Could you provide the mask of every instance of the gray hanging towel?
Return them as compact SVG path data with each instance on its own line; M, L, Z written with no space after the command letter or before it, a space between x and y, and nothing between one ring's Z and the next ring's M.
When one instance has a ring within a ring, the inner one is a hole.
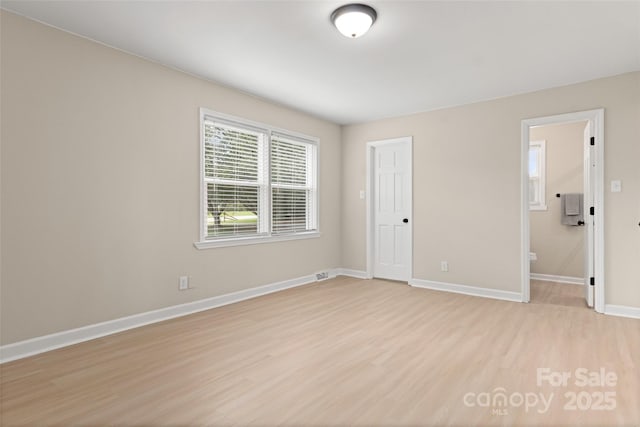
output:
M575 226L579 225L579 223L584 221L583 210L583 193L571 193L561 195L561 224L566 225Z

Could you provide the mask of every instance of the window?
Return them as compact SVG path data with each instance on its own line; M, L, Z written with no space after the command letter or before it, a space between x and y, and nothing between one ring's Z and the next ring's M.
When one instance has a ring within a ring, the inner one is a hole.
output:
M545 164L546 160L545 147L546 142L542 140L540 141L531 141L529 147L529 202L530 210L546 210L545 179Z
M271 172L272 232L278 234L301 232L315 229L315 215L308 215L315 211L315 167L313 163L315 158L315 147L307 142L294 139L285 135L273 134L271 140Z
M228 116L201 110L202 206L201 235L196 247L201 248L247 244L318 236L317 139Z

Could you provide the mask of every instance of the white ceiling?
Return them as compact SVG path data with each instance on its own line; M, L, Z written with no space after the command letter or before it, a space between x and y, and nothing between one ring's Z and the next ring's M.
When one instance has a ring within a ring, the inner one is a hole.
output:
M367 121L474 102L564 85L640 69L640 2L537 2L368 1L378 11L378 19L369 33L359 39L346 39L328 21L332 10L347 2L323 1L3 1L1 7L54 26L223 84L312 114L342 124Z

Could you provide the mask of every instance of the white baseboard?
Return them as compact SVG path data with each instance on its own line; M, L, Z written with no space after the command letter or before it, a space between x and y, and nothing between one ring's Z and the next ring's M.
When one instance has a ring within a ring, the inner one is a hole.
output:
M530 279L542 281L547 281L567 284L584 285L584 279L579 277L564 276L556 275L541 274L537 273L530 273Z
M409 282L410 285L416 287L462 294L510 301L518 302L522 302L522 295L517 292L506 291L472 286L433 281L418 279L411 279Z
M146 325L226 305L283 290L316 282L316 276L315 274L248 289L223 295L168 307L86 326L30 339L6 345L0 347L0 363L8 362L63 347ZM335 277L337 268L328 270L329 277Z
M640 319L640 307L636 307L616 305L605 304L604 314L608 315Z
M4 363L123 331L166 320L222 306L295 287L317 282L315 274L297 278L187 303L168 307L56 333L10 344L0 347L0 363ZM521 302L521 294L513 292L418 279L412 279L408 282L411 286L503 300ZM640 308L614 305L606 305L604 314L634 318L640 318ZM331 278L341 275L363 279L368 279L366 272L357 270L337 268L326 270Z
M344 268L337 268L339 269L335 269L336 275L340 275L352 277L362 279L366 279L370 278L367 275L366 271L357 270Z

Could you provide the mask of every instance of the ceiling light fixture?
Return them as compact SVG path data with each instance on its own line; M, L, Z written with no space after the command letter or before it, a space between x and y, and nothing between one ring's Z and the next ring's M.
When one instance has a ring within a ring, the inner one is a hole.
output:
M377 17L376 11L370 6L362 4L347 4L336 9L331 15L331 20L338 30L345 36L351 38L356 38L365 34L373 24Z

